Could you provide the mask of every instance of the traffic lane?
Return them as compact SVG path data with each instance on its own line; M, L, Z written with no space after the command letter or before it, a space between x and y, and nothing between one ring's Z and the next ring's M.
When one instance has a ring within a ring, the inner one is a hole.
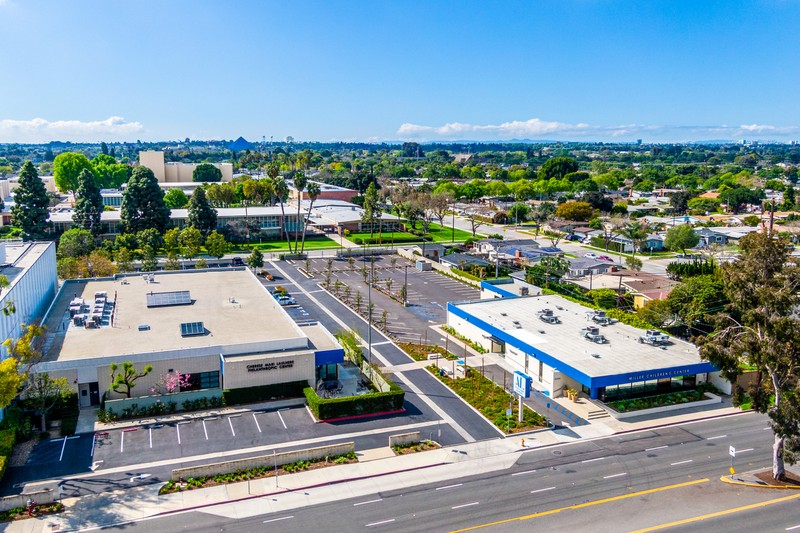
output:
M702 522L702 528L707 531L800 531L800 509L797 504L800 494L795 491L761 491L770 494L772 498L762 502L760 494L757 501L741 501L740 497L729 508L712 510L704 514L697 514L677 520L673 519L648 526L654 531L667 528L671 532L696 532Z

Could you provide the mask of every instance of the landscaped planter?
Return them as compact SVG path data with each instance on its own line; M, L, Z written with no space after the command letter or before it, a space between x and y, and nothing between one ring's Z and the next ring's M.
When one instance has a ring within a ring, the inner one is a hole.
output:
M704 396L708 399L698 401L644 409L621 412L615 410L608 405L597 402L597 404L607 411L614 419L622 419L640 416L645 416L653 414L679 410L688 408L721 403L722 398L712 393L706 392Z

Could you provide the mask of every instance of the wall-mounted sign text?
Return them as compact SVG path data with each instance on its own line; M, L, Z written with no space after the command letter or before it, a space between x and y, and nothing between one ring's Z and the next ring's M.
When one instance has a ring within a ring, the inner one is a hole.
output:
M284 361L274 362L260 363L250 364L246 366L247 371L250 372L266 371L278 369L283 369L292 368L294 365L294 360L286 360Z

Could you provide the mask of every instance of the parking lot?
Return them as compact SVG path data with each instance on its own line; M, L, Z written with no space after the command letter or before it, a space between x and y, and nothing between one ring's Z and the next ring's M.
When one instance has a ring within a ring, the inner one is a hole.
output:
M407 299L410 305L406 308L377 290L372 290L373 322L380 324L384 309L387 314L387 328L395 339L402 342L423 340L430 325L445 323L447 318L446 308L447 302L479 299L480 290L433 271L422 272L417 270L412 262L396 256L376 256L374 266L375 284L384 290L389 290L399 299L400 291L407 279ZM339 281L349 287L351 295L361 294L363 301L362 306L367 307L367 288L362 271L362 266L370 267L369 259L355 258L352 265L346 260L341 259L331 262L331 284ZM328 267L328 259L312 259L309 266L315 278L324 281Z

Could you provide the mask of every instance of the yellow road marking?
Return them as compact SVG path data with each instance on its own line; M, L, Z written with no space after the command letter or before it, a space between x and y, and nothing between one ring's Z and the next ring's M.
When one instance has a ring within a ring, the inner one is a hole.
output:
M777 503L788 501L794 499L800 498L800 494L793 494L793 495L776 499L725 510L672 522L634 531L633 533L643 533L691 523L734 513L768 506Z
M478 525L456 530L451 533L460 533L517 521L522 521L558 513L567 510L575 510L583 508L626 499L659 492L698 484L708 482L709 478L705 478L692 481L621 495L574 505L522 516Z

